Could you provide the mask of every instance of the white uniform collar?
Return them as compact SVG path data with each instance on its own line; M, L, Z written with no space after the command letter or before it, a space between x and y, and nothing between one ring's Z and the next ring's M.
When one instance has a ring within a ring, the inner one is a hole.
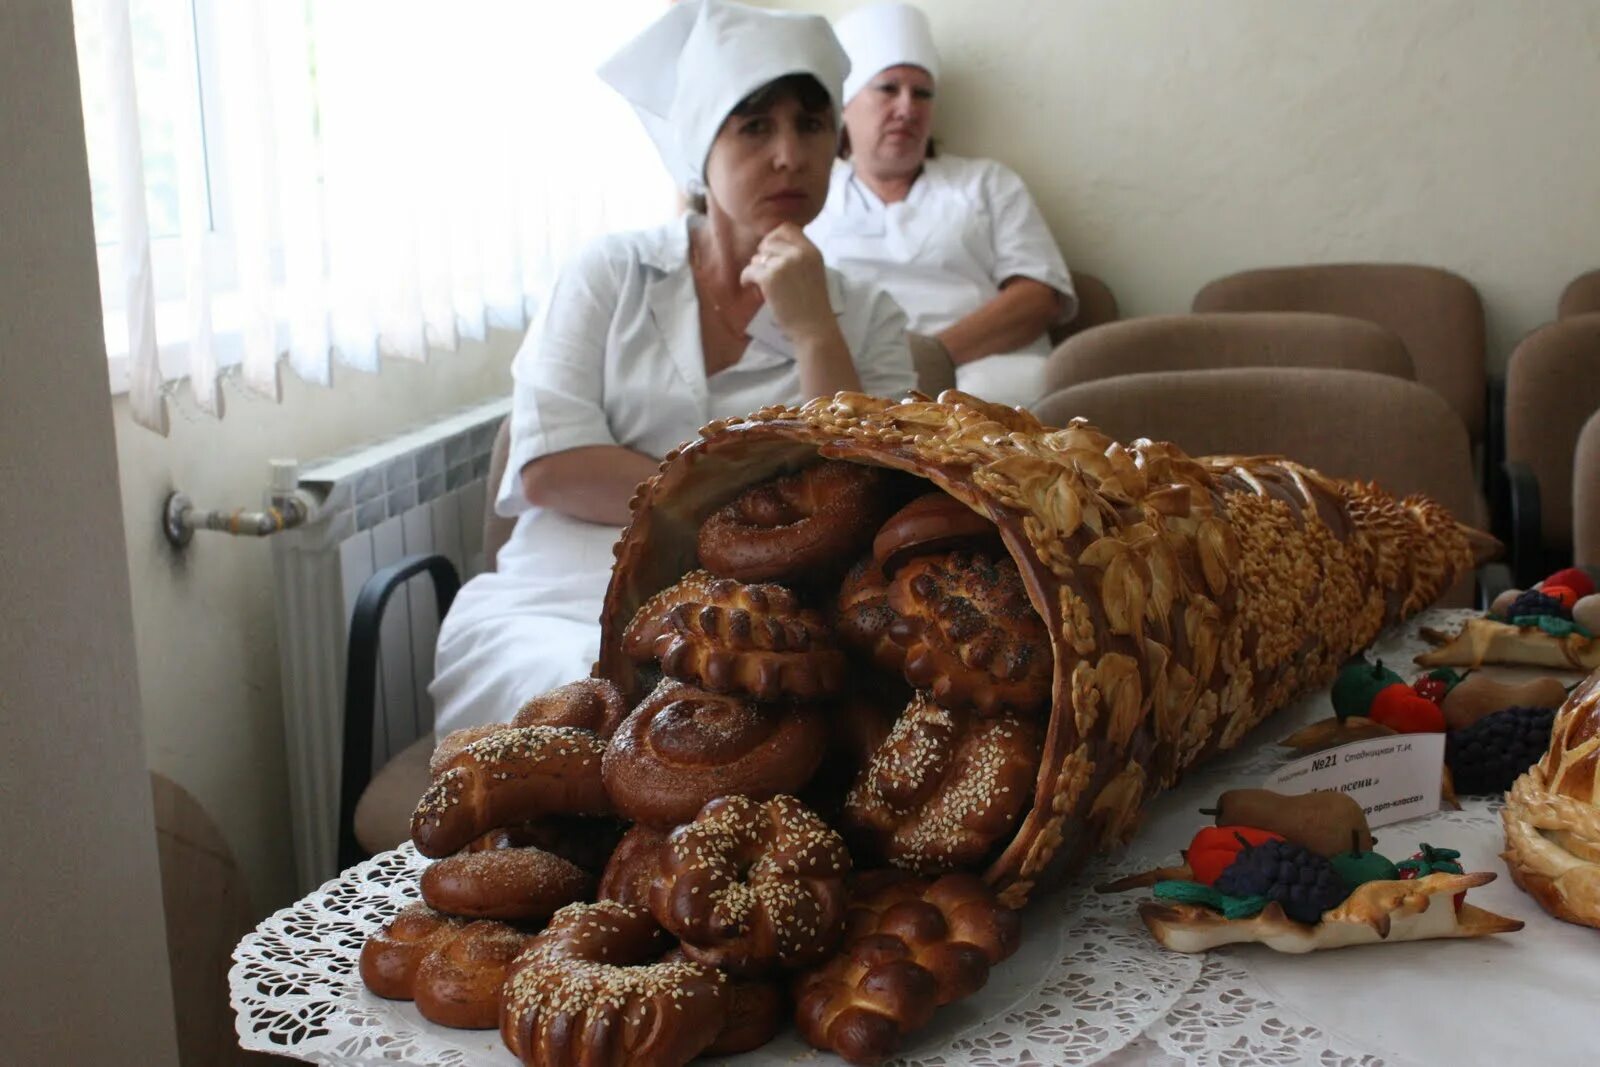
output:
M689 259L688 217L644 233L638 245L639 263L659 273L648 282L647 297L652 317L682 375L703 398L706 390L703 347L699 344L698 306ZM747 329L747 337L783 358L793 358L793 347L778 328L769 306L764 303ZM842 276L830 267L824 269L830 307L836 317L842 315L846 305ZM763 358L751 359L758 354L748 349L741 361L764 362Z

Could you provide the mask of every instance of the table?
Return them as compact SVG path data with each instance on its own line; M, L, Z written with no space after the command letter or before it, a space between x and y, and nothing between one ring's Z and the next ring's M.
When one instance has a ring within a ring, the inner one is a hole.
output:
M1132 1065L1189 1062L1223 1067L1264 1062L1404 1067L1434 1063L1501 1063L1536 1057L1542 1067L1592 1061L1591 1004L1600 983L1600 933L1557 922L1512 884L1498 856L1502 843L1497 801L1467 800L1463 808L1380 829L1380 850L1399 858L1422 841L1461 849L1468 869L1497 871L1502 878L1473 892L1473 903L1528 922L1520 933L1481 939L1397 944L1295 957L1248 945L1188 957L1159 948L1134 913L1143 893L1101 896L1087 888L1114 875L1171 863L1203 819L1195 813L1224 789L1259 784L1286 756L1275 740L1332 711L1321 691L1276 714L1233 751L1200 768L1149 806L1142 828L1125 854L1099 861L1068 884L1031 902L1024 916L1024 948L995 971L988 986L972 999L944 1010L898 1062L914 1067L1007 1067L1030 1063ZM415 894L415 874L425 862L408 845L362 864L265 921L237 947L230 982L242 1045L323 1064L423 1063L512 1066L496 1032L455 1032L427 1024L408 1003L384 1002L364 990L354 963L368 934ZM1453 631L1471 612L1430 611L1379 640L1374 652L1408 675L1422 624ZM807 1048L790 1033L755 1053L722 1061L733 1067L840 1060Z

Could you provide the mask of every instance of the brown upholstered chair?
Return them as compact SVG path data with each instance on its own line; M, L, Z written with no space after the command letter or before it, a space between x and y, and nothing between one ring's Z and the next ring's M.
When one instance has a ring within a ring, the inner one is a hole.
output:
M1039 419L1058 426L1079 415L1119 441L1144 437L1171 441L1192 454L1283 454L1334 476L1369 478L1394 494L1425 493L1452 511L1461 521L1481 527L1487 515L1473 475L1470 447L1464 427L1444 399L1418 383L1364 371L1294 368L1231 368L1115 377L1079 384L1049 395L1034 410ZM1471 604L1472 584L1469 579L1450 592L1443 604Z
M227 979L233 947L255 923L244 876L225 838L192 794L162 774L151 772L151 786L180 1063L185 1067L226 1067L288 1061L239 1049Z
M1558 319L1565 319L1573 316L1596 312L1600 312L1600 270L1594 270L1581 275L1571 281L1565 288L1559 300L1557 315Z
M1547 325L1526 336L1513 352L1507 366L1505 394L1505 477L1512 569L1516 583L1527 585L1569 562L1573 547L1574 449L1583 424L1600 408L1600 313L1579 314Z
M1051 353L1045 374L1045 395L1078 383L1133 373L1151 373L1232 367L1302 366L1362 370L1408 379L1416 377L1405 345L1395 333L1372 322L1335 315L1298 312L1253 312L1148 316L1118 321L1070 338Z
M1594 569L1600 568L1600 411L1596 411L1583 426L1576 443L1573 466L1574 564Z
M1078 302L1078 309L1072 320L1051 329L1049 334L1052 345L1059 345L1068 338L1103 324L1115 321L1119 318L1119 307L1114 294L1107 284L1095 275L1079 270L1069 270Z
M1463 277L1442 269L1408 264L1358 263L1279 267L1250 270L1219 278L1202 287L1192 302L1192 311L1316 311L1358 317L1387 327L1401 337L1414 363L1417 381L1444 396L1460 416L1474 443L1484 440L1486 427L1486 350L1484 310L1477 289Z

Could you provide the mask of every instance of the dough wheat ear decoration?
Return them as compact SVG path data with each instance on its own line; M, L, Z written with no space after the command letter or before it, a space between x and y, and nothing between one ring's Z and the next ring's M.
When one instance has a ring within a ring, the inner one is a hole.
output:
M1029 414L953 392L898 402L849 393L708 424L698 439L671 453L633 500L633 521L621 540L604 610L599 675L636 701L653 685L649 671L625 653L623 632L643 604L700 565L696 537L706 519L751 487L829 460L882 468L899 500L938 489L994 525L1049 640L1048 700L1034 713L1044 726L1032 798L1014 831L983 859L983 876L1007 905L1020 906L1036 884L1082 862L1092 851L1126 841L1148 799L1209 753L1234 746L1253 726L1308 688L1327 685L1341 662L1369 644L1384 627L1427 606L1474 565L1473 541L1445 510L1424 498L1395 499L1370 484L1338 481L1284 459L1188 456L1168 443L1116 443L1078 419L1063 428L1045 427Z

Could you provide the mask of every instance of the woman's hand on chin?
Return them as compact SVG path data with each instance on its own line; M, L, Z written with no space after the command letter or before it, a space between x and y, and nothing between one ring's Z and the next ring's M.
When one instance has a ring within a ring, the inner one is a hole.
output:
M797 225L785 222L773 229L759 243L755 253L740 275L740 283L759 287L778 325L796 344L833 337L839 329L829 300L824 263L820 252Z

